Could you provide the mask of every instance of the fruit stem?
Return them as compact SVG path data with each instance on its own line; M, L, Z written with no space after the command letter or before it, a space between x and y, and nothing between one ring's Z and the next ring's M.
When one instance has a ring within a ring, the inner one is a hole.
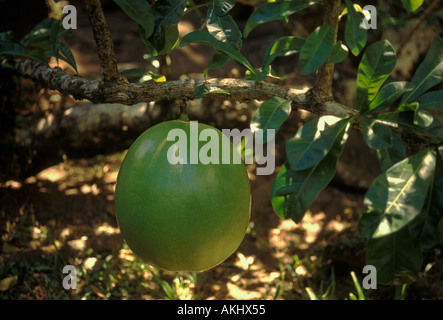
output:
M189 121L189 118L187 114L187 105L186 101L182 100L177 100L177 102L176 102L180 109L180 115L179 119L185 121Z

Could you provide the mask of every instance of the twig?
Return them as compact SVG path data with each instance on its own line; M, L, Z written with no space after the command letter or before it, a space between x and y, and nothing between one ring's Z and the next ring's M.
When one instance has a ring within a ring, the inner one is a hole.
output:
M103 70L104 81L109 82L114 82L121 83L128 81L120 75L118 71L116 58L114 50L114 46L108 26L106 22L102 8L99 0L83 0L83 5L91 23L95 41L97 45L98 54L101 66Z

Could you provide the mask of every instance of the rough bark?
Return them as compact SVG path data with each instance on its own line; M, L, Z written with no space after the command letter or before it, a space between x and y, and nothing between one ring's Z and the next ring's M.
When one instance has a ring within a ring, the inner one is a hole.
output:
M96 80L88 80L78 76L68 74L57 68L53 69L34 61L16 59L15 64L15 69L20 76L27 77L40 82L47 88L57 90L63 93L71 94L77 100L86 99L95 103L118 103L128 105L133 105L138 103L165 100L174 101L178 99L183 100L195 100L194 89L205 81L190 79L162 82L151 81L144 83L108 83ZM209 86L227 91L231 94L229 95L217 93L206 95L210 98L222 97L232 100L255 100L264 101L276 96L292 101L293 107L303 109L318 115L328 114L338 116L348 116L356 114L356 110L334 101L324 101L319 97L312 94L305 90L301 90L264 82L258 83L254 81L229 78L222 79L214 78L205 82Z

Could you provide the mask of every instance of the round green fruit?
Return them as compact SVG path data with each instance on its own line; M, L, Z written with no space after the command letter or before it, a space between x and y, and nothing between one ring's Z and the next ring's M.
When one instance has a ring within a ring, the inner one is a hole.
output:
M193 131L189 121L175 120L157 124L146 131L133 143L125 157L118 175L115 194L115 206L117 221L122 235L131 250L144 261L159 268L171 271L202 271L215 266L227 259L238 247L242 241L249 223L251 207L251 197L249 180L244 164L233 161L222 161L222 142L229 146L231 156L236 151L229 139L218 130L208 125L193 122ZM196 132L200 133L206 129L212 129L218 137L220 151L214 154L220 160L205 164L200 161L196 164L191 158L197 144L200 153L209 150L202 138L196 140ZM177 149L178 139L168 139L168 135L174 128L187 134L183 145L187 146L187 151ZM168 157L178 152L184 152L180 155L184 163L172 164Z

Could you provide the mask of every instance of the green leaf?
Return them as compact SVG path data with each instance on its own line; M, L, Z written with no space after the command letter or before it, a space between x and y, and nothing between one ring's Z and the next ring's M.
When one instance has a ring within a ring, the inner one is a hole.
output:
M329 62L334 64L339 63L345 60L348 55L349 50L348 49L341 41L338 41L333 47L329 57Z
M38 56L33 54L30 50L23 46L21 43L10 40L0 40L0 56L3 55L8 55L24 57L30 59L35 60L42 63L47 64L43 59Z
M279 1L266 3L255 9L248 19L244 28L243 34L245 39L249 34L257 25L271 21L280 20L304 9L310 6L314 1L292 0L288 1Z
M411 101L412 101L439 83L443 81L443 38L436 36L433 40L424 59L418 67L411 81L411 82L415 87L407 96L402 103L406 104Z
M443 110L443 89L440 90L428 92L421 96L416 100L419 104L419 108L421 109L438 110Z
M422 248L431 248L440 243L438 225L443 217L443 159L437 152L437 161L432 185L428 191L426 202L422 211L418 217L410 224L410 229L416 242L420 244ZM443 146L440 146L439 148L442 154L443 152Z
M366 248L366 264L375 266L377 273L377 282L386 285L399 285L412 283L417 277L422 265L422 251L420 247L413 243L409 228L403 228L403 229L383 237L369 239Z
M278 173L274 182L272 190L272 205L275 212L282 218L291 218L297 223L301 221L305 213L320 193L331 181L335 174L337 162L348 136L351 122L349 119L348 125L338 137L330 151L324 159L309 169L298 171L292 170L288 161L284 164Z
M234 6L236 2L236 0L214 0L213 3L214 11L216 15L221 16L229 12Z
M350 120L347 118L343 119L332 116L322 116L322 117L311 120L299 128L295 136L287 141L286 147L286 151L288 162L293 170L304 170L314 166L327 156L337 139L343 132L348 125Z
M406 157L406 149L405 144L401 137L396 134L392 133L392 145L389 147L380 149L376 149L377 156L379 163L380 168L382 172L386 171L389 168Z
M166 42L166 35L168 28L170 33L174 32L169 27L172 25L177 26L184 12L187 2L187 0L157 0L152 6L152 10L154 17L154 28L152 33L150 36L144 35L148 37L148 42L155 51L163 53L165 52ZM177 42L178 36L176 40L171 42ZM178 30L176 34L178 35Z
M275 58L282 56L288 56L300 52L302 46L305 41L304 39L299 38L292 36L285 36L277 39L272 42L268 47L263 59L263 67L270 65Z
M345 3L348 10L348 16L345 29L345 39L347 44L354 56L358 56L359 54L366 44L367 38L367 30L363 28L364 15L356 10L352 2L348 0L346 0Z
M247 59L238 51L236 50L228 44L216 39L215 37L204 31L200 30L196 30L196 31L186 34L182 39L179 45L179 48L187 45L191 43L198 43L205 44L211 46L217 50L222 52L231 58L235 60L240 63L248 69L253 73L255 73L254 69Z
M209 32L212 35L218 40L226 42L238 50L242 47L242 35L235 22L229 14L225 14L221 16L216 14L215 7L211 6L208 9L207 14L206 25Z
M217 88L206 84L202 84L202 85L197 86L194 90L195 97L198 99L201 98L207 94L214 93L220 93L230 95L230 94L228 91Z
M390 148L392 145L393 133L390 128L385 125L376 122L366 118L360 118L360 124L362 128L364 140L365 140L368 146L376 150L381 149Z
M395 66L396 60L395 50L387 40L379 41L372 44L367 48L359 65L357 79L357 102L361 113L365 113L368 109L370 102L374 99L382 85L391 73Z
M154 14L149 4L146 0L113 0L130 18L136 22L142 27L144 31L144 37L149 38L154 30Z
M283 123L288 117L291 111L291 100L286 100L278 97L274 97L262 103L261 105L254 114L251 120L250 125L251 130L254 135L260 129L263 133L260 140L256 137L259 143L265 143L273 139L280 127ZM274 134L268 137L267 130L269 129L274 130Z
M19 41L23 46L27 47L31 45L34 47L37 47L44 51L50 50L49 42L48 41L50 34L51 29L53 24L59 23L61 21L51 18L47 18L38 24L26 35Z
M410 12L414 12L423 4L423 0L401 0L402 2L403 7Z
M433 116L432 118L432 122L427 121L427 127L418 126L417 124L416 111L402 111L400 112L391 112L387 113L377 114L376 121L379 121L395 127L399 126L406 129L411 130L426 136L430 143L440 143L443 139L443 123L437 118Z
M226 54L216 52L212 57L208 64L208 65L204 71L203 72L205 79L206 79L208 71L214 69L222 67L230 60L229 56L225 55Z
M369 209L368 213L361 215L359 223L359 229L362 234L368 238L379 238L397 232L403 228L419 215L425 203L427 191L432 182L436 163L436 159L435 152L431 149L426 149L414 155L399 162L380 175L374 180L365 196L364 202Z
M360 113L365 115L385 110L390 106L396 101L404 94L409 91L412 90L413 86L403 81L399 81L397 82L391 82L381 87L374 99L370 103L368 107L366 112Z
M299 61L301 74L307 74L313 72L319 68L326 60L330 54L332 50L334 38L334 30L328 25L322 25L315 30L308 38L304 43L301 48Z
M62 42L61 41L58 45L58 48L61 54L59 57L70 65L74 68L76 72L78 72L76 62L71 50L70 50L69 46Z

